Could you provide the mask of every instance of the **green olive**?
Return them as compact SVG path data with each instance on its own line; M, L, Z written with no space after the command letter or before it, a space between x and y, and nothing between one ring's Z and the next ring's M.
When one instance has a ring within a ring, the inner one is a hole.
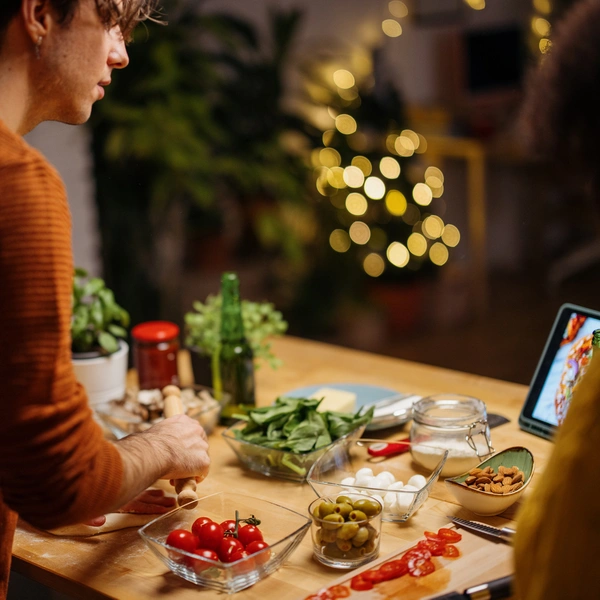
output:
M378 535L377 531L372 525L368 524L367 523L366 527L369 533L369 540L371 540L375 539Z
M357 547L361 546L368 540L369 536L369 531L365 526L360 526L351 541L353 545Z
M352 501L350 497L343 495L337 496L336 503L346 503L352 505Z
M340 528L344 522L344 518L341 514L333 513L325 516L323 519L322 525L323 529L333 530Z
M359 529L359 525L355 523L346 522L336 531L336 535L337 539L347 540L351 540L357 533Z
M366 521L367 519L367 515L363 512L360 510L355 510L357 509L353 510L349 513L348 518L351 521Z
M334 512L340 514L346 519L353 509L351 505L347 503L343 503L337 502L334 508Z
M376 501L369 498L363 498L356 500L353 504L354 509L361 511L370 517L377 515L381 512L381 505Z
M322 542L327 543L334 543L337 537L336 532L336 530L328 529L322 529L321 532L321 538Z
M318 506L318 510L320 518L324 518L328 515L332 514L334 512L335 504L331 502L324 501Z
M335 543L338 548L343 552L347 552L353 548L352 544L349 540L337 538Z
M373 552L376 548L375 541L370 539L361 547L364 548L365 554L369 554Z
M344 553L334 544L329 544L321 549L322 554L328 557L333 558L344 558Z

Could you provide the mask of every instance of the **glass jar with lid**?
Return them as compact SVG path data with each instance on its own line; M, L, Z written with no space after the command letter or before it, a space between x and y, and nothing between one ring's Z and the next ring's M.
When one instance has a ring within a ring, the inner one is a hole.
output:
M410 433L411 451L414 460L425 468L434 469L439 462L444 450L449 450L448 457L441 474L445 477L459 475L469 470L493 453L485 403L476 398L457 394L439 394L423 398L413 405L413 420Z
M177 356L179 349L179 327L174 323L166 321L151 321L137 324L132 330L134 365L137 371L140 389L160 389L170 384L179 385L177 362Z

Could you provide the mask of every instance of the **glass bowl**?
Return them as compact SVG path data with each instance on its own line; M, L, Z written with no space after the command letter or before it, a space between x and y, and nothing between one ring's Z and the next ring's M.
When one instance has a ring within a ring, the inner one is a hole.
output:
M320 562L330 567L344 569L354 569L378 557L380 544L382 515L382 504L376 499L365 496L352 503L349 498L332 498L324 497L316 499L308 508L312 519L311 531L314 557ZM365 509L365 503L370 507L370 511Z
M398 443L369 439L359 440L344 440L331 448L318 459L310 470L307 479L314 492L320 497L336 497L340 495L346 495L353 499L356 495L366 494L379 500L383 505L382 520L390 522L406 522L427 499L432 487L438 479L448 456L448 451L444 451L432 472L414 462L410 453L411 443L403 441ZM387 449L396 449L395 453L385 454Z
M220 492L202 498L159 517L140 529L139 534L155 555L175 574L190 582L227 593L237 592L252 585L276 571L298 546L309 529L311 520L306 516L267 500L230 492ZM240 560L225 564L166 545L166 539L170 532L176 529L190 530L197 517L205 516L219 523L228 519L235 519L237 510L241 519L253 515L261 521L259 527L269 547Z
M127 390L125 398L95 405L94 410L102 423L118 440L130 434L142 432L164 418L162 412L163 402L160 390L139 390L135 387ZM182 387L181 393L182 400L188 416L198 421L209 435L218 423L223 405L226 399L219 401L215 400L212 388L200 385Z
M246 425L246 421L240 421L223 431L222 436L235 453L242 464L246 467L264 475L293 481L304 482L310 469L321 456L339 443L349 439L353 440L360 438L365 429L365 425L360 426L328 445L308 453L293 453L289 451L269 448L239 439L235 435L235 431L241 431Z

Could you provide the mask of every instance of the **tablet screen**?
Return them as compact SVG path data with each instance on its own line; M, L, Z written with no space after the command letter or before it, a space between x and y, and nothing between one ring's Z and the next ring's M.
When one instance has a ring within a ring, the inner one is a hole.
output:
M558 315L532 383L520 420L522 425L536 433L549 437L553 430L563 422L570 403L572 392L583 374L591 357L593 332L600 327L600 314L585 308L572 305L564 305Z

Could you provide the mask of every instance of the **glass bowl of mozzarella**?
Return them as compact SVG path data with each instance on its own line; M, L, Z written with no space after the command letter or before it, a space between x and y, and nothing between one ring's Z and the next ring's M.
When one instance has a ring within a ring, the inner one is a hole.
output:
M349 497L369 495L380 501L383 506L382 520L389 522L406 522L425 503L443 468L448 456L448 451L443 451L438 462L431 471L416 463L412 458L410 451L411 446L408 441L392 442L372 439L343 440L334 445L317 460L308 473L307 480L318 497L348 496Z

